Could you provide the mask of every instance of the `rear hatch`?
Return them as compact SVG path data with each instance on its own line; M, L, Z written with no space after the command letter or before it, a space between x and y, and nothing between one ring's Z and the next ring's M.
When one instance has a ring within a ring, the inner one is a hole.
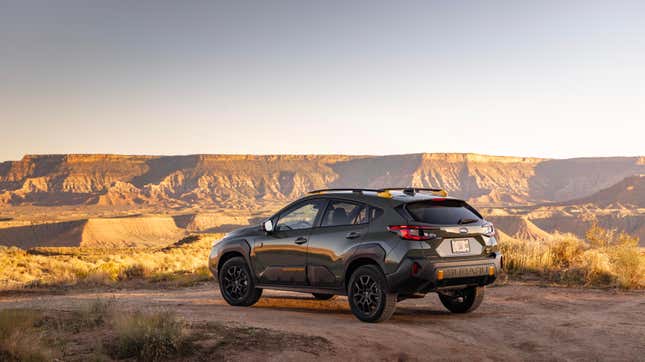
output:
M494 230L491 224L485 221L481 215L471 206L464 201L455 199L436 198L422 201L413 202L403 205L403 210L412 220L411 224L419 227L423 240L431 245L437 256L444 258L469 258L477 256L487 255L491 251L489 246L494 243L490 240L494 235Z

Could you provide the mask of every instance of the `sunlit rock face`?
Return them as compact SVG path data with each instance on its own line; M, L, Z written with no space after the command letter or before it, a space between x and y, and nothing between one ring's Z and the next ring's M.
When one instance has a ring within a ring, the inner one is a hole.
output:
M639 175L645 173L644 157L567 159L563 160L491 156L472 154L412 154L389 156L283 155L256 156L250 155L131 156L109 155L29 155L18 161L0 163L0 204L5 205L56 205L71 204L189 206L199 205L232 208L246 208L262 204L281 203L301 196L311 189L329 187L376 187L395 186L442 187L453 195L483 206L526 205L547 202L561 202L587 197L631 177L631 182L640 185ZM620 203L642 205L642 197L634 201L626 186ZM604 205L611 202L606 196L598 195Z

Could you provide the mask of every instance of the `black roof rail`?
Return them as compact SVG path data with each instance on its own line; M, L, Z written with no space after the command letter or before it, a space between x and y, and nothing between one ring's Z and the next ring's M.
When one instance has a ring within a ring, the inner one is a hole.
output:
M408 195L413 195L419 192L424 191L428 191L437 194L437 192L441 196L447 196L446 191L440 188L427 188L405 187L391 187L386 188L375 189L363 188L340 188L320 189L311 191L308 193L313 194L325 192L348 191L355 193L371 192L382 193L392 191L401 191Z
M320 189L311 191L308 193L312 194L324 192L346 191L350 191L356 193L361 193L365 191L370 192L378 192L384 191L380 189L354 188L331 188L329 189Z

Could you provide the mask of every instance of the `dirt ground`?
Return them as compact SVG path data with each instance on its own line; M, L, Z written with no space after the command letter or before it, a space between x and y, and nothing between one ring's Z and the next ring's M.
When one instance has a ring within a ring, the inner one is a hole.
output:
M206 283L196 287L172 290L126 290L110 292L92 292L76 291L61 295L25 294L0 296L0 308L34 308L50 310L74 310L83 302L99 298L115 298L121 309L162 309L175 311L189 322L198 323L216 321L232 325L256 327L308 336L319 336L331 342L331 347L315 351L289 348L277 351L241 350L226 359L239 360L395 360L645 360L645 292L624 292L511 285L489 288L482 306L472 314L456 315L447 312L433 293L422 299L407 300L400 303L391 320L380 324L360 323L349 311L346 298L338 297L331 301L316 301L306 294L266 291L258 304L250 308L232 307L223 302L215 283Z

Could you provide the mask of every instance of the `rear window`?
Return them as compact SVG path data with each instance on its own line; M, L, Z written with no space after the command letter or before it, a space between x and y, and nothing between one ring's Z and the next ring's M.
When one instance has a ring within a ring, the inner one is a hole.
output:
M458 200L444 200L442 201L428 201L416 202L408 204L406 208L415 221L432 224L448 225L465 224L478 222L482 219L479 213L469 205L462 201Z

